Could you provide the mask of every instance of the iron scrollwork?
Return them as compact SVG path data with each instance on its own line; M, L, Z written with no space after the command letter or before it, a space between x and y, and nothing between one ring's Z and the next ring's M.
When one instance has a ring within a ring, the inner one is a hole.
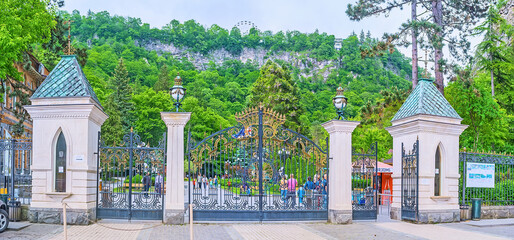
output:
M162 219L162 213L165 189L165 134L159 142L157 147L152 147L143 142L138 134L131 132L124 135L121 143L117 145L108 146L100 137L99 142L98 169L99 179L98 188L97 213L99 218L106 217L112 217L116 215L115 211L123 210L128 212L128 218L151 219ZM141 214L137 211L145 211L147 214ZM148 179L144 179L146 175Z
M257 212L270 211L295 211L299 210L326 211L328 199L326 192L309 189L308 194L298 190L283 192L285 184L281 182L284 177L293 174L299 186L303 186L307 177L319 176L321 181L321 177L328 173L327 158L327 150L321 148L309 139L297 132L283 127L286 117L270 109L255 107L235 115L237 125L219 131L207 137L196 144L189 144L188 149L189 164L190 202L194 204L195 211L218 211L222 212L237 211Z

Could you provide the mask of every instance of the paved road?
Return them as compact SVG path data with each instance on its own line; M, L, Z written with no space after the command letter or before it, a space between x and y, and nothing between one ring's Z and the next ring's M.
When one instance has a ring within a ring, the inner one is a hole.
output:
M325 223L280 223L250 224L246 223L204 224L194 224L194 234L196 239L246 239L251 240L264 239L268 240L301 239L315 240L316 239L390 239L394 240L405 239L464 239L468 240L475 239L485 240L490 239L514 239L514 219L509 219L505 225L505 220L500 224L499 220L482 220L481 223L489 223L479 226L470 222L430 225L414 224L397 221L373 222L375 221L357 222L347 225L337 225ZM98 223L87 226L68 226L68 239L72 240L87 239L121 239L125 240L138 239L189 239L189 225L174 226L164 225L158 222L140 221L134 221L130 223L126 221L103 220ZM32 224L27 227L18 231L10 230L0 234L0 239L64 239L63 229L62 225L40 224Z

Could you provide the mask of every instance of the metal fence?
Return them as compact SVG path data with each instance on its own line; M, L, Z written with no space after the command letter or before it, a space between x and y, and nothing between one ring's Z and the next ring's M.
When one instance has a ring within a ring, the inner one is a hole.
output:
M12 199L18 201L22 204L30 204L32 193L32 173L30 167L32 163L32 139L0 139L0 197L3 197L4 201Z
M460 201L462 205L469 205L472 198L482 198L482 205L497 206L514 205L514 156L510 155L505 155L482 153L460 152L459 157L460 159L459 164L461 177L459 181ZM471 187L466 183L467 179L468 163L475 163L494 164L494 176L489 176L494 179L494 188L490 187Z

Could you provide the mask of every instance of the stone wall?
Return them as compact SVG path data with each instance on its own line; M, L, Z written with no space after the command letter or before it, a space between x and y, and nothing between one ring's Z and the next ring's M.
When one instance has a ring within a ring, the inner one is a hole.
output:
M508 218L514 218L514 206L482 206L481 211L481 218L484 219L489 219Z

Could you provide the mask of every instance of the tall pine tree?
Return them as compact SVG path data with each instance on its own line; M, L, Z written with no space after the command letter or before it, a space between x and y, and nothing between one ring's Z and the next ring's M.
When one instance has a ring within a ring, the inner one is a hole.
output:
M128 132L133 125L134 120L134 116L133 112L134 108L134 105L132 101L132 90L129 84L128 71L127 71L122 58L121 57L117 66L114 71L114 77L115 78L111 79L110 86L113 90L112 97L113 104L115 105L119 112L121 119L122 128L124 132Z
M169 75L167 65L165 64L164 63L160 70L159 76L158 77L158 81L154 84L154 88L155 92L164 91L169 91L170 85Z
M302 112L300 107L299 98L299 92L297 86L291 77L290 71L285 66L281 66L273 61L269 60L261 67L259 78L254 83L251 89L250 104L252 106L258 106L262 103L263 107L270 108L279 113L285 115L287 119L285 125L288 127L296 130L300 124L299 118Z
M423 48L430 47L434 49L435 82L440 92L444 94L444 67L448 65L444 59L443 52L444 45L447 44L449 50L453 57L458 60L468 60L470 56L468 52L470 45L468 38L470 30L486 15L489 4L488 1L476 0L450 0L446 1L440 0L421 1L413 0L358 0L356 4L349 4L346 12L352 20L359 21L367 17L383 14L387 15L394 9L402 9L406 6L411 6L411 20L401 25L399 32L392 34L384 34L385 41L378 44L377 50L391 50L393 44L400 44L406 46L413 45L413 61L417 61L417 43L420 42ZM401 41L412 34L412 42ZM419 39L418 34L425 37ZM413 63L413 68L418 64ZM417 11L418 7L422 11ZM413 69L414 73L418 69Z

